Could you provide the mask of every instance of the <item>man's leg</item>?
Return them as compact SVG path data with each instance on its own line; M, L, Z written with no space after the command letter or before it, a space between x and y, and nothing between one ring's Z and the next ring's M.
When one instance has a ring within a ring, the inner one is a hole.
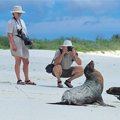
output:
M74 68L71 74L72 77L71 77L65 81L65 83L68 87L72 88L74 86L71 85L71 81L83 75L84 74L84 70L81 66L78 66L74 67Z
M57 81L58 87L63 88L62 82L60 78L60 77L62 74L62 69L61 65L56 65L55 67L54 65L53 71L54 75L57 79Z

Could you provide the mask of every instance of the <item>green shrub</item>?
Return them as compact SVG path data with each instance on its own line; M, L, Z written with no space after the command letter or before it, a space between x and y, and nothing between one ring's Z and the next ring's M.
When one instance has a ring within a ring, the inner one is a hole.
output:
M87 40L82 40L78 38L74 37L68 38L66 39L70 39L73 43L73 44L77 51L85 52L92 51L101 51L116 50L120 50L120 37L118 36L114 36L110 39L96 38L97 39L93 41ZM62 46L63 42L66 38L65 37L61 37L53 40L43 39L37 40L39 39L34 39L33 41L33 45L29 47L31 48L29 49L39 49L54 50L58 49L60 46L61 44ZM9 47L9 42L7 37L5 36L0 36L0 49L9 49L10 45Z

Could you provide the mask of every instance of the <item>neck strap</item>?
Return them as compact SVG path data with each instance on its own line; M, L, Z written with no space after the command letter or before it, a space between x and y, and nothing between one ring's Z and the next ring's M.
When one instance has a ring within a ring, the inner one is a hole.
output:
M14 16L13 18L17 24L21 26L22 29L22 24L20 19L17 20ZM18 21L19 21L19 22L18 23Z

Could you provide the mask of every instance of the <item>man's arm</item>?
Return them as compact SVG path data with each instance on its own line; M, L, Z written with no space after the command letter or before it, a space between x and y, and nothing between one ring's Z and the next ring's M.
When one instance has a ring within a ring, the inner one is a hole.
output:
M55 65L59 65L61 62L64 56L63 52L62 54L61 54L57 57L54 59L54 63Z
M67 47L63 47L62 52L63 53L59 53L59 55L54 59L54 63L55 65L59 65L61 62L64 56L68 51L67 52Z
M72 52L73 58L75 62L79 65L83 64L82 63L82 60L79 58L77 53L75 49L73 47Z
M75 62L79 65L83 64L82 63L82 60L77 56L79 55L74 55L73 57Z

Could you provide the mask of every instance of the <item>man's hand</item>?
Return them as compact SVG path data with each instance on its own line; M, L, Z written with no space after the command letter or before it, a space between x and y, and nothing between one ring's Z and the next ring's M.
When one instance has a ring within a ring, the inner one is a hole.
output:
M75 56L77 52L76 51L74 47L72 50L72 55Z
M67 47L65 46L61 49L63 50L62 53L64 54L68 53Z

